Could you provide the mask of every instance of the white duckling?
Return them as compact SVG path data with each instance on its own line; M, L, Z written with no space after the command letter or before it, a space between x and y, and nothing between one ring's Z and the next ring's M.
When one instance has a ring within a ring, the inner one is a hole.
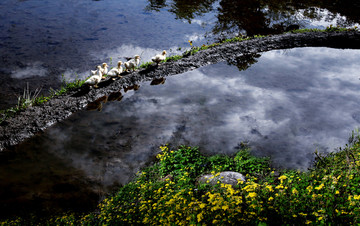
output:
M121 77L120 75L123 71L123 67L120 65L122 65L122 61L118 61L117 67L111 69L107 74L109 76L113 79L111 80L115 80L115 77Z
M91 70L90 72L90 76L95 75L97 72L97 70Z
M158 65L160 62L165 60L166 58L166 54L167 54L165 50L163 50L162 54L159 54L151 58L153 59L150 59Z
M90 86L93 86L94 88L98 88L97 84L101 81L102 74L101 69L102 71L101 66L97 66L97 68L96 73L89 78L83 83Z
M135 55L134 58L135 59L132 59L124 63L126 70L127 71L131 70L131 68L134 72L135 70L135 69L138 65L140 62L140 57L139 55Z
M101 72L103 76L102 75L102 79L105 79L104 74L105 76L108 72L108 69L109 65L108 67L107 63L103 63L101 67Z

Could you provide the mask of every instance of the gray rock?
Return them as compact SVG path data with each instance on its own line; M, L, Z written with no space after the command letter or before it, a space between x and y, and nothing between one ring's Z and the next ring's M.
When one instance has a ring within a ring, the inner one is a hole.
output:
M218 176L215 177L215 176L211 174L207 174L200 177L198 180L199 183L208 183L212 185L218 184L216 183L219 181L225 184L229 184L233 186L237 185L240 180L245 182L246 180L245 176L240 173L231 171L223 171L225 172L221 172Z

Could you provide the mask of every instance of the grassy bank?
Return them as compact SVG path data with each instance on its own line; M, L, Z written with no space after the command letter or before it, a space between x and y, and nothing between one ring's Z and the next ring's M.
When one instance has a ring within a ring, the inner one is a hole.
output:
M350 144L336 152L323 156L317 153L317 160L313 168L306 172L302 172L294 170L285 170L277 171L271 168L270 159L254 157L245 145L235 156L202 156L197 147L187 147L183 146L173 150L166 146L161 146L161 153L157 155L158 161L153 165L142 170L133 181L124 186L115 194L108 197L99 204L98 211L81 216L70 214L49 219L33 218L34 223L41 223L55 225L132 225L136 224L165 225L197 225L226 224L237 225L241 224L260 225L308 224L312 225L325 224L360 224L360 177L359 173L360 165L360 139L358 133L353 133ZM236 171L246 175L247 181L239 183L234 187L219 182L215 185L198 183L196 179L204 173L210 173L216 176L219 172L228 170ZM10 224L21 225L29 221L19 218L5 221L0 224Z

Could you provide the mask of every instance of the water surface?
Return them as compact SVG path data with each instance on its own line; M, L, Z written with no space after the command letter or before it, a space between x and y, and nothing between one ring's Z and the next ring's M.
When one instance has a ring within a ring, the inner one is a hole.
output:
M325 48L295 48L297 49L272 51L252 56L245 61L235 61L231 64L224 62L208 66L158 81L159 85L151 85L147 82L139 84L136 90L120 91L89 105L88 110L79 112L7 152L0 153L0 191L1 209L10 210L19 203L29 203L57 208L81 208L82 201L85 197L87 208L100 199L102 195L114 186L128 182L140 168L151 162L159 151L159 146L168 143L173 147L181 144L199 146L203 154L234 154L240 142L247 142L255 155L272 157L275 165L280 167L307 170L314 158L313 152L317 150L326 153L346 144L351 131L359 126L360 120L359 88L360 84L360 51Z

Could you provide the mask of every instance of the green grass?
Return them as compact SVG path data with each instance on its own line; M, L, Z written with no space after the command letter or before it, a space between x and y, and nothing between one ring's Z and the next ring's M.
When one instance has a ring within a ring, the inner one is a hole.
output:
M29 87L25 88L23 96L19 96L18 99L18 104L14 107L8 109L2 110L0 110L0 124L7 119L14 116L15 115L19 112L22 111L31 106L40 105L44 103L57 96L59 96L66 93L70 90L81 87L84 84L85 80L81 80L76 77L75 81L74 82L70 82L66 81L64 77L63 76L61 88L57 90L50 88L48 96L40 95L39 95L41 90L37 89L35 90L33 94L29 91Z
M72 223L76 225L122 225L126 224L175 225L188 225L219 224L244 225L242 224L259 225L277 224L286 225L322 225L326 224L343 225L360 223L360 174L360 139L357 131L351 138L351 144L340 150L324 156L317 154L317 161L312 169L306 172L302 172L294 170L280 170L275 174L269 158L261 158L252 156L250 149L245 146L233 156L218 155L212 156L203 156L196 147L181 146L176 149L170 149L167 145L160 147L161 151L157 156L158 161L153 165L142 170L133 181L120 188L117 193L110 195L98 205L98 211L80 216L73 214L67 214L49 219L33 218L34 223L42 221L46 224L67 225ZM222 171L228 170L237 171L247 176L247 182L240 182L234 187L218 182L215 186L207 183L198 183L197 179L201 174L210 173L216 176ZM18 218L7 220L1 223L20 225L27 219Z
M138 68L147 68L152 65L152 62L144 62L146 63L142 63Z
M335 27L331 25L324 29L300 29L287 32L290 33L299 33L316 32L336 32L353 31L358 31L358 27L356 26L352 28L346 28L337 26Z

